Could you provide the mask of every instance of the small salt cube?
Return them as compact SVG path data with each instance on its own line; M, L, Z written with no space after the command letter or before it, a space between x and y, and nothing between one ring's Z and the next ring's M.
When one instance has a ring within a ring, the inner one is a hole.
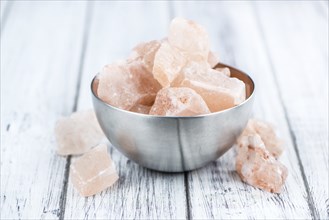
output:
M57 144L57 153L60 155L74 155L81 154L87 151L92 147L100 143L103 138L105 137L100 127L95 114L93 110L86 111L76 112L71 115L72 116L60 118L57 122L55 126L55 133Z
M113 185L117 181L119 177L115 170L115 166L108 153L106 144L100 144L86 153L71 164L70 169L71 180L74 187L78 190L81 195L86 197L94 195Z

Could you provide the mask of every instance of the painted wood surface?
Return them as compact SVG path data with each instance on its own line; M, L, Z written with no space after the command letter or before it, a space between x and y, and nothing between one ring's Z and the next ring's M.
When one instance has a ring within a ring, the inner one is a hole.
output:
M304 2L208 2L204 3L160 2L53 2L47 1L27 2L19 1L15 2L1 1L1 187L0 210L1 219L303 219L329 219L328 171L328 40L328 1ZM255 80L257 89L254 116L275 124L286 143L286 151L280 159L289 169L289 175L283 192L279 195L264 192L241 182L234 170L234 159L235 153L233 149L215 162L192 172L176 174L165 174L143 168L123 156L109 144L109 149L121 178L114 186L99 194L89 198L81 198L69 182L69 164L77 158L58 157L55 153L56 145L53 134L54 123L58 117L68 115L73 111L91 108L89 85L92 78L103 65L126 57L133 46L142 41L161 38L166 35L169 22L175 16L182 16L192 19L205 26L210 35L213 50L219 54L222 61L250 73Z
M96 219L183 219L187 216L186 211L186 201L184 181L184 174L165 174L145 169L126 158L114 148L110 145L110 151L113 159L117 167L120 178L118 182L112 187L98 195L86 199L79 196L76 190L69 183L65 211L65 218L70 219ZM119 59L123 59L129 55L131 49L139 42L160 38L164 36L169 23L168 10L158 12L156 7L167 8L168 4L164 2L159 4L138 3L124 2L126 3L106 2L98 2L90 6L89 10L92 15L89 30L85 54L85 58L82 62L82 75L78 107L80 109L92 108L90 92L90 82L97 72L103 65ZM139 12L144 10L148 11L147 15ZM98 22L100 21L113 21L111 22ZM131 15L128 18L126 13Z

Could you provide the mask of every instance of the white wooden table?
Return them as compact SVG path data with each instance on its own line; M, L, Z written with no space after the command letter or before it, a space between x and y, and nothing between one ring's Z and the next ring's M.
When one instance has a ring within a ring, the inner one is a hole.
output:
M15 2L1 1L1 213L1 219L208 219L329 219L328 169L328 1L243 2L129 2L21 1ZM280 195L271 194L242 183L234 169L234 151L231 150L215 162L195 171L177 174L165 174L143 168L123 156L111 146L111 154L118 168L120 179L114 186L98 195L88 198L80 197L68 180L71 158L61 157L55 154L54 124L60 116L69 114L74 111L91 108L89 85L94 74L104 65L118 59L125 58L133 46L142 41L161 38L166 35L169 22L175 15L192 19L205 26L209 32L213 49L220 55L222 62L235 66L251 74L256 82L257 91L254 116L275 123L286 142L286 151L280 160L289 168L289 175L283 191Z

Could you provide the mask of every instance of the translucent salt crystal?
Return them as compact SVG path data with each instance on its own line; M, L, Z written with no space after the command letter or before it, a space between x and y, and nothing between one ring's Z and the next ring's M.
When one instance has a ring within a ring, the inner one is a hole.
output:
M191 89L182 87L178 88L171 87L169 88L164 88L158 92L155 102L151 109L149 114L153 115L172 116L190 116L210 113L210 112L206 104L203 100L201 96Z
M130 111L138 113L147 114L149 114L149 112L151 108L151 106L148 106L139 104L134 106L130 109Z
M274 157L278 158L282 153L284 149L283 145L283 141L279 138L275 130L272 125L263 121L256 119L250 119L246 127L243 132L240 136L237 141L237 144L241 147L246 147L248 144L248 136L253 135L259 135L261 139L264 143L266 148Z
M167 87L170 86L171 82L177 77L180 72L182 68L186 63L186 60L179 50L173 47L166 41L164 41L161 45L155 56L154 62L153 71L154 78L158 80L158 81L163 87Z
M217 55L215 55L215 53L211 51L210 51L208 55L208 59L207 61L209 64L211 68L213 68L219 63L219 59Z
M114 164L107 152L107 144L101 144L96 147L92 149L76 160L71 164L70 169L71 180L74 186L79 192L83 196L91 196L96 194L113 185L119 178L116 172Z
M211 112L215 112L226 109L230 108L241 103L245 100L246 96L245 84L240 80L236 78L231 78L226 75L222 72L208 68L204 63L198 63L192 62L183 69L181 74L177 78L174 82L174 86L188 87L194 90L199 94L200 94L207 104Z
M147 71L142 61L133 61L129 63L117 63L105 66L99 75L99 85L97 91L99 98L108 103L116 107L127 110L131 109L135 105L139 104L146 105L151 105L154 101L156 94L161 87L161 86L154 78L151 72Z
M226 67L222 68L215 68L216 71L220 72L229 77L230 77L231 73L230 74L230 69Z
M159 48L161 44L161 42L157 40L153 40L153 41L146 42L138 44L134 49L133 47L133 52L130 56L129 59L134 60L141 60L148 71L148 72L152 72L153 68L154 61L155 55Z
M247 183L251 185L270 192L275 193L280 193L285 182L286 178L288 174L287 168L273 157L266 149L264 144L259 135L248 136L247 142L249 143L246 147L242 147L238 148L238 154L236 158L236 168L237 172L242 180Z
M181 18L174 18L171 22L169 29L168 40L170 44L174 47L178 48L184 55L188 60L195 61L207 61L209 52L209 38L207 33L203 27L192 21Z
M91 110L87 111L83 111L74 113L68 117L60 118L57 122L55 126L55 133L57 144L57 153L60 155L74 155L81 154L87 151L92 147L100 143L104 136L104 135L99 125L94 111Z

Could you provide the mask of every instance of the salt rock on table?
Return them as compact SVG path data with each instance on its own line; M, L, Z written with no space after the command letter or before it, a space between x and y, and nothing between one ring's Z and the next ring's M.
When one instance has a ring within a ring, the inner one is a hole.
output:
M259 135L261 139L264 143L266 148L274 157L278 158L282 153L284 149L283 145L283 141L277 135L275 130L272 125L263 121L256 119L250 119L246 127L243 132L240 136L237 141L237 144L241 147L246 147L248 144L248 136L253 135Z
M210 47L209 38L207 33L203 27L192 21L181 18L176 18L172 20L169 28L168 39L169 44L174 47L178 48L184 55L188 60L195 61L207 61Z
M192 62L183 69L182 72L173 83L174 86L187 87L192 89L202 96L202 97L207 104L211 112L215 112L230 108L241 103L245 100L246 96L245 84L240 80L236 78L231 78L226 75L222 72L208 68L204 64L196 63Z
M203 100L201 96L191 89L182 87L178 88L168 87L170 88L164 88L159 91L154 104L151 109L149 114L153 115L172 116L190 116L210 113L210 112L206 104Z
M288 173L287 168L273 157L266 149L264 144L261 139L259 135L254 135L252 136L248 136L248 147L238 147L238 154L236 158L236 168L237 172L242 180L247 183L251 185L270 192L275 193L280 193L285 182Z
M81 154L87 151L92 147L100 143L103 138L105 137L99 125L94 111L91 110L87 111L83 111L74 113L68 117L60 118L57 122L55 126L55 133L57 144L57 153L60 155L74 155Z
M157 40L153 40L153 41L146 42L138 44L134 49L133 47L133 52L130 56L129 59L132 60L141 60L148 71L148 72L152 72L153 68L154 61L155 55L159 48L161 44L161 42Z
M157 52L155 56L154 62L153 71L152 70L155 79L163 86L161 87L166 87L170 86L171 82L177 77L183 67L186 63L186 59L179 50L172 46L166 41L164 41L161 45Z
M70 169L71 180L74 186L79 192L83 196L91 196L96 194L109 187L115 183L119 178L115 170L115 166L107 152L107 144L101 144L96 147L92 149L76 160L71 164Z
M99 75L99 83L97 91L98 97L109 104L122 109L129 110L134 106L139 104L144 105L152 105L156 96L157 92L161 89L161 85L155 80L151 72L147 71L142 61L134 61L129 63L125 62L117 63L105 66Z

